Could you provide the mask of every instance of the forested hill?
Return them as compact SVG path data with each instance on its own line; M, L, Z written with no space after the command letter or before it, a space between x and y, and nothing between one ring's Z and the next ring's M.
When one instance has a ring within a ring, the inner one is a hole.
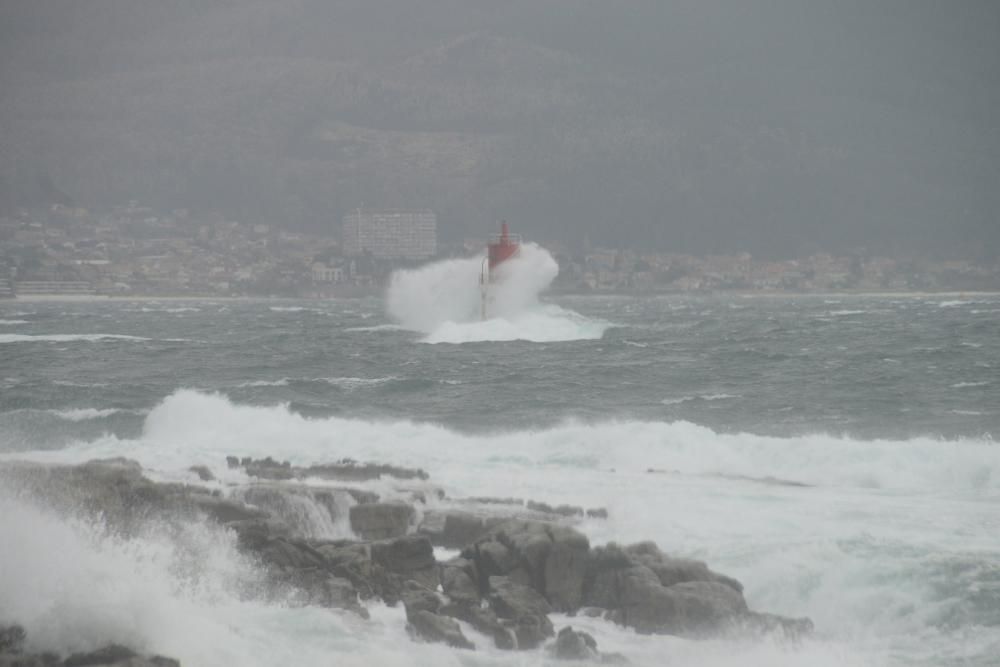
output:
M303 229L329 228L356 205L430 207L437 211L446 237L483 233L496 218L510 218L536 238L653 247L690 252L745 250L766 256L857 249L996 257L1000 240L1000 4L987 0L950 3L928 0L813 2L786 1L416 0L4 0L0 10L0 208L64 199L94 209L136 199L160 209L185 208Z

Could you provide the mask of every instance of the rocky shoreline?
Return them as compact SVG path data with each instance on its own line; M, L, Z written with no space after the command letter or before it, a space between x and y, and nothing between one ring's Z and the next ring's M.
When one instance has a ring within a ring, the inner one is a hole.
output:
M794 641L812 632L812 622L750 610L744 598L742 584L699 561L670 556L653 543L593 546L573 524L583 517L607 518L604 508L559 507L513 498L449 498L431 483L426 471L346 460L303 468L270 459L227 457L227 471L242 481L222 483L206 466L192 466L190 482L157 482L148 478L139 464L127 459L98 460L74 466L15 462L0 464L0 482L6 488L67 514L100 517L108 531L125 536L135 534L145 522L208 519L235 533L239 549L259 564L268 585L261 595L282 595L299 603L346 610L367 619L369 600L404 606L408 633L417 641L440 642L465 651L487 642L502 650L550 650L555 657L625 664L622 655L600 653L595 638L566 626L557 633L549 616L552 612L603 618L641 633L675 635L693 639L774 635ZM0 629L0 658L0 667L19 665L177 665L168 658L143 658L122 647L80 663L80 658L21 653L24 630ZM446 560L436 558L436 550L451 550ZM330 539L334 527L346 537Z

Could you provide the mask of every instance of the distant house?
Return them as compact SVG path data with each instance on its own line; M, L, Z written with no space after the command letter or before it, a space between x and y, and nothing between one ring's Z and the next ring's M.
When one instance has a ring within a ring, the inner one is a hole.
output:
M339 283L344 281L344 271L342 267L336 266L329 266L323 262L314 262L311 268L311 275L313 282L320 283Z
M368 253L377 258L394 259L428 259L437 253L436 227L438 219L432 211L425 209L364 209L358 208L343 218L342 239L343 252L347 256L358 256Z

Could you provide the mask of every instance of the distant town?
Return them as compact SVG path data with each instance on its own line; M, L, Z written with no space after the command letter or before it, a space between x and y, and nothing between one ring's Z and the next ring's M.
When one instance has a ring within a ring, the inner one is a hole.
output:
M217 215L195 215L187 210L157 211L136 201L103 213L58 205L42 209L23 209L0 219L0 297L43 295L190 297L260 296L321 298L379 293L395 269L413 267L435 259L470 256L482 251L486 239L470 239L450 245L438 243L436 214L420 209L354 209L324 235L294 232L263 224L246 224ZM838 256L821 253L792 260L766 261L743 254L698 257L667 252L601 248L573 248L545 243L561 267L553 291L586 293L841 292L917 291L984 291L1000 289L1000 261L987 265L967 260L935 261L862 255Z

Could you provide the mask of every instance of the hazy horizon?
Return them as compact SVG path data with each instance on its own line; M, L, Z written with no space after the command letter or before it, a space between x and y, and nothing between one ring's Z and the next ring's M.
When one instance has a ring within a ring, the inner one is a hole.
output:
M87 2L0 2L0 212L60 200L99 210L134 199L162 210L178 208L306 232L338 228L343 214L360 204L435 209L443 242L481 234L503 217L539 240L649 248L699 254L746 251L769 258L823 251L955 256L994 260L1000 251L1000 83L1000 5L990 2L939 3L653 2L608 3L564 0L533 2L382 1L170 2L103 0Z

